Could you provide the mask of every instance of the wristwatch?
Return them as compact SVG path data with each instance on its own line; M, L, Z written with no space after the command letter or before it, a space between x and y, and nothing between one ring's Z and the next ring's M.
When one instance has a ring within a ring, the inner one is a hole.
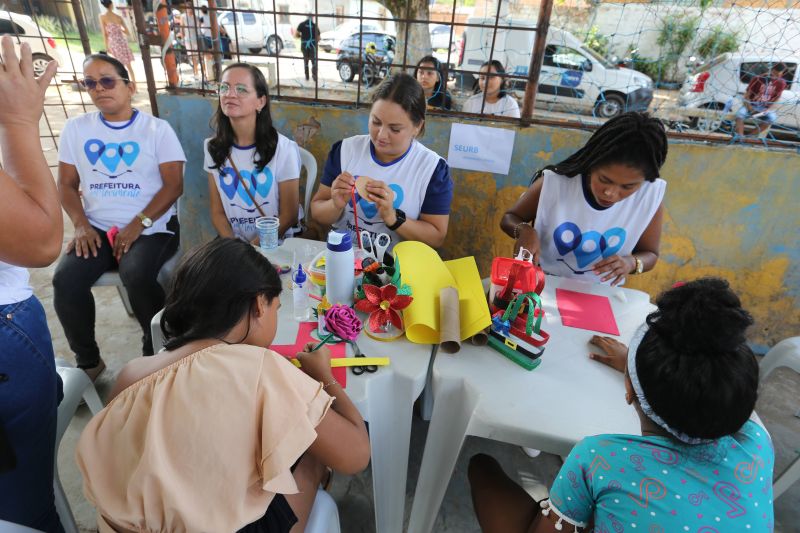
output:
M639 258L635 256L631 256L635 259L635 267L632 272L629 273L638 275L643 273L644 265L643 261Z
M399 209L395 209L396 222L392 226L387 226L390 231L396 231L402 224L406 222L406 215L403 211Z
M137 216L140 220L142 225L144 228L148 228L152 227L153 223L153 221L143 213L139 212Z

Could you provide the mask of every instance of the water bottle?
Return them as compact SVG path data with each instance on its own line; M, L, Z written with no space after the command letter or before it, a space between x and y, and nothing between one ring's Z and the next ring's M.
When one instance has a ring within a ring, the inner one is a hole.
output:
M305 322L309 320L310 316L307 276L300 263L293 276L292 295L293 293L293 311L294 319L300 322Z
M334 230L329 233L327 241L326 264L326 298L331 305L340 304L349 306L353 305L355 283L354 272L354 252L350 233L346 231Z

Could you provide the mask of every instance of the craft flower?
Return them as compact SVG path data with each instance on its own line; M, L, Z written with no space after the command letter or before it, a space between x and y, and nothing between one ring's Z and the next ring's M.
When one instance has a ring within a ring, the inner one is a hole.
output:
M362 328L362 323L352 308L346 305L336 304L331 307L326 311L324 316L326 329L331 333L343 340L348 341L356 340Z
M402 330L403 326L399 311L408 307L414 298L410 296L398 294L398 288L394 285L388 285L381 287L366 284L362 286L366 297L356 303L356 309L369 314L369 326L371 331L376 332L385 324L390 323L398 329Z

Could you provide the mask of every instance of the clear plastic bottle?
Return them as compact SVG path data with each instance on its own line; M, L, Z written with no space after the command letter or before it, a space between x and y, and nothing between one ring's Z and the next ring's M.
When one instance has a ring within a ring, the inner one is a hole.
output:
M293 276L292 294L293 296L293 313L294 319L300 322L308 321L310 317L309 298L308 293L307 276L300 263Z

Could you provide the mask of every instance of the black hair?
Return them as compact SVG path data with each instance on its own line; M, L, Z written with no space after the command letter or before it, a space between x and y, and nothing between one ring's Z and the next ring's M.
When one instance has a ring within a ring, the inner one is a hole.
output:
M660 169L665 162L668 151L668 143L665 129L661 121L644 112L626 112L605 122L590 138L584 146L566 159L554 165L548 165L536 172L531 181L536 181L546 169L568 177L584 175L588 178L590 172L599 166L609 164L620 164L640 170L644 174L645 180L652 182L658 178Z
M96 60L105 62L113 66L116 72L127 85L130 81L129 74L125 66L117 59L104 52L99 52L85 57L83 64L84 69L88 62Z
M380 100L387 100L400 105L408 115L411 121L415 126L422 124L419 136L422 136L424 132L424 123L427 103L423 89L416 78L405 72L400 72L391 75L380 84L373 94L372 99L373 104Z
M787 68L786 64L782 62L777 62L779 63L773 64L771 69L772 71L781 72L781 73L786 72Z
M107 8L113 5L113 4L112 0L101 0L101 5L102 5L106 8Z
M737 432L752 414L757 398L759 368L753 353L746 343L745 330L754 323L751 316L741 305L740 300L725 280L717 278L703 278L676 287L663 293L656 301L657 309L647 317L648 329L636 353L636 369L644 395L651 407L669 426L693 438L714 439Z
M450 96L447 92L446 82L447 76L442 62L432 55L428 55L418 61L414 73L414 77L416 80L418 71L422 68L432 69L437 73L438 79L433 89L433 93L431 97L426 99L428 105L438 108L448 110L452 107L452 100ZM428 63L433 65L433 67L420 67L424 63Z
M502 75L506 74L505 68L499 60L493 59L493 60L484 62L480 68L488 67L486 73L487 79L493 76L490 69L494 68L495 73ZM498 98L504 98L508 93L507 82L507 78L503 76L500 78L501 82L498 94ZM476 79L474 94L479 94L480 89Z
M180 261L169 288L160 325L166 340L165 346L167 350L174 350L194 340L216 338L222 338L248 313L253 309L258 296L263 295L270 302L281 294L281 281L278 273L271 263L250 244L234 238L216 238L210 242L193 248Z
M262 170L273 158L277 149L278 141L278 133L272 122L270 108L270 101L267 82L262 72L255 66L245 63L234 63L224 69L220 78L231 69L240 68L249 71L258 97L266 96L266 104L256 116L256 128L255 135L256 151L254 162L258 171ZM229 118L224 114L220 104L211 120L211 126L216 132L214 136L208 143L208 149L214 164L213 168L220 168L229 156L235 141L235 135Z

